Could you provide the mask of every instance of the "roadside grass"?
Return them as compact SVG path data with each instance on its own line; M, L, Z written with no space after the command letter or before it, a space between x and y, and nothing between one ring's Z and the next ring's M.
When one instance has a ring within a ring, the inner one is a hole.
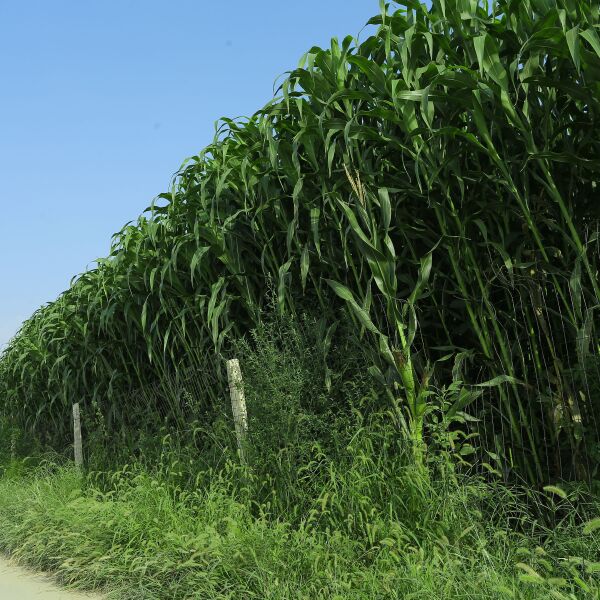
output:
M493 474L476 475L468 462L475 440L460 412L449 422L445 408L452 387L441 389L430 401L438 409L428 417L426 463L417 466L396 412L375 389L365 368L360 344L340 332L326 364L318 348L319 332L312 321L271 320L235 349L242 363L250 415L249 468L238 465L230 416L219 414L197 434L197 445L181 445L172 434L152 437L150 445L118 447L108 434L88 447L88 472L79 472L58 454L48 454L23 446L27 438L6 428L0 438L0 549L23 563L54 573L62 584L88 590L106 590L108 598L121 600L226 599L322 600L403 599L547 599L600 598L600 520L599 492L577 483L538 491L503 480L496 483ZM130 464L118 466L118 459L130 452ZM28 449L32 457L12 460ZM335 384L328 390L327 374Z
M21 562L55 573L61 583L86 590L104 589L110 598L126 599L209 598L337 599L390 598L525 598L599 598L600 588L595 573L600 550L598 530L585 535L577 517L557 504L554 514L560 519L551 529L523 510L522 498L505 489L473 479L438 481L406 469L389 484L403 486L413 506L402 507L405 516L398 521L396 508L389 504L387 516L374 497L351 481L360 473L336 473L333 477L339 482L337 498L317 498L309 515L294 525L273 515L268 505L251 503L252 476L233 465L212 476L206 488L186 492L148 472L130 467L112 475L112 489L102 492L74 468L48 462L26 472L0 478L0 548ZM366 508L344 514L343 506L349 507L359 497Z

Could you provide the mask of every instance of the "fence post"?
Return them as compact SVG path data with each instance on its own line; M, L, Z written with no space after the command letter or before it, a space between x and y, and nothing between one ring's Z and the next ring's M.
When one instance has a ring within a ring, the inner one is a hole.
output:
M73 417L74 439L74 455L75 465L80 469L83 465L83 453L82 446L81 423L79 403L73 403Z
M247 413L243 383L241 370L238 359L231 359L226 362L229 389L231 398L232 410L241 462L245 465L246 461L244 450L248 430Z

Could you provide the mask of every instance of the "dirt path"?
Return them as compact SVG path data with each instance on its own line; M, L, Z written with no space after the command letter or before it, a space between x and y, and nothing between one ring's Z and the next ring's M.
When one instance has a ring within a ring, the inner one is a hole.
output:
M0 557L0 600L101 600L100 596L82 594L60 589L45 575L31 572L15 565L3 557Z

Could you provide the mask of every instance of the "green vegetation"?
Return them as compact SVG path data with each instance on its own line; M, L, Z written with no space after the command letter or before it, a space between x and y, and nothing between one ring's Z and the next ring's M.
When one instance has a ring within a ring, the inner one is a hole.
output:
M355 473L331 472L340 479L337 498L315 502L315 520L294 525L250 508L243 490L232 491L239 472L211 476L210 486L191 493L176 492L162 480L132 469L113 475L116 491L105 493L91 487L82 492L80 477L74 470L44 468L28 479L0 480L0 548L14 550L16 558L55 572L61 581L79 587L112 589L112 597L126 600L179 598L360 599L372 598L541 599L600 598L600 586L596 577L600 544L598 533L582 535L583 527L567 517L554 531L541 526L523 510L520 497L474 482L434 484L418 479L409 469L395 475L394 482L409 487L415 513L408 515L413 521L395 521L395 515L379 512L376 494L368 495L368 478L361 487L346 487ZM492 503L500 501L522 528L517 534L486 521ZM348 522L334 514L345 511L352 496L366 504L355 516L358 522L351 532ZM355 534L361 518L365 536ZM319 528L317 519L326 519L328 527ZM482 515L475 507L485 507Z
M596 317L600 301L600 212L595 198L600 164L600 3L580 0L434 0L431 7L408 1L383 7L361 44L351 38L309 51L269 104L246 121L223 120L213 144L184 164L172 185L138 220L115 236L110 256L76 280L67 292L32 316L0 357L0 452L7 470L0 482L0 546L81 586L107 586L125 598L599 598L600 338ZM240 357L251 418L246 467L238 463L222 359ZM88 470L83 475L49 461L25 471L17 457L64 453L70 443L70 405L82 402Z
M201 452L181 435L146 440L143 430L130 444L128 465L81 474L57 455L10 461L8 445L1 448L4 471L0 476L0 548L29 564L55 572L61 582L86 589L106 589L110 597L127 600L180 598L367 599L375 598L538 599L600 598L600 499L585 485L548 486L542 493L468 473L471 437L460 431L468 415L457 412L449 425L445 408L454 395L452 388L438 390L429 402L438 407L426 422L425 469L415 464L412 446L400 432L400 413L376 408L380 401L369 377L356 368L363 360L359 339L339 333L340 344L328 350L334 383L346 372L345 383L336 404L345 403L345 411L333 411L324 377L315 377L324 367L316 321L269 318L236 349L245 373L247 402L252 409L247 453L251 466L243 469L236 460L231 418L220 414L213 429L197 437ZM91 450L95 464L108 465L115 461L115 444L96 437Z
M282 314L318 307L328 327L351 318L371 349L370 364L404 408L411 435L420 446L430 380L451 381L451 354L459 355L465 382L502 381L474 405L488 449L531 480L593 476L598 462L597 396L572 374L598 353L598 333L593 320L599 302L597 177L600 50L598 4L575 0L478 3L461 0L434 1L432 10L412 2L371 19L377 30L358 46L351 37L324 50L313 47L280 87L279 96L247 121L224 120L214 143L190 161L144 217L115 236L111 255L81 277L55 302L43 307L28 321L3 354L0 379L4 409L44 442L63 446L73 399L96 404L108 420L124 418L123 395L188 367L222 378L221 354L258 323L270 281ZM210 409L222 403L224 385L205 385L202 404Z

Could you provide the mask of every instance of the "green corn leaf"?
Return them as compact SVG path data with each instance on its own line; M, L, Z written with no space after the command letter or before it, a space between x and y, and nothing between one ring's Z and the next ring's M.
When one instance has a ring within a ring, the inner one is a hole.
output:
M576 314L581 318L581 298L582 294L581 275L581 258L578 258L575 262L575 266L570 278L569 284L571 292L571 297Z
M313 236L313 242L319 256L321 255L320 243L319 226L319 221L321 212L320 208L316 207L310 209L310 217L311 229Z
M433 263L432 253L429 253L421 259L417 283L415 287L414 287L408 300L409 304L414 305L418 300L428 282Z
M362 244L362 248L368 257L375 261L384 261L387 259L384 255L372 242L363 231L357 220L355 213L352 210L345 202L341 201L339 202L350 224L352 231L358 238Z
M598 57L600 57L600 39L595 29L589 28L580 32L580 36L584 38L592 47Z
M309 250L307 245L305 245L302 251L300 268L301 270L301 275L302 289L305 290L306 288L306 281L309 270L310 260Z
M278 271L278 305L280 314L285 314L286 286L286 280L287 280L290 267L294 259L290 259L280 267Z
M205 246L197 249L194 254L190 262L190 268L191 280L193 284L196 269L200 262L205 254L210 250L210 246Z
M379 330L374 325L366 311L357 303L351 290L342 284L336 281L327 279L326 282L333 290L337 296L346 301L348 305L356 316L363 327L372 333L376 334L380 334Z
M481 396L482 392L478 390L469 390L465 387L461 387L458 397L445 413L447 418L452 419L460 412L464 411L467 407Z
M565 35L566 40L575 66L578 72L580 71L580 54L579 31L579 27L575 26L567 31Z
M499 375L490 380L482 383L476 384L475 383L476 387L481 387L486 388L493 387L497 387L505 383L508 383L514 385L523 385L523 382L512 376L506 375Z
M391 218L391 204L387 188L379 188L378 193L380 202L383 227L385 232L387 232L390 226Z
M360 56L351 56L347 59L349 63L357 66L369 79L376 89L378 93L385 95L387 94L385 73L383 71L378 65L364 57Z

